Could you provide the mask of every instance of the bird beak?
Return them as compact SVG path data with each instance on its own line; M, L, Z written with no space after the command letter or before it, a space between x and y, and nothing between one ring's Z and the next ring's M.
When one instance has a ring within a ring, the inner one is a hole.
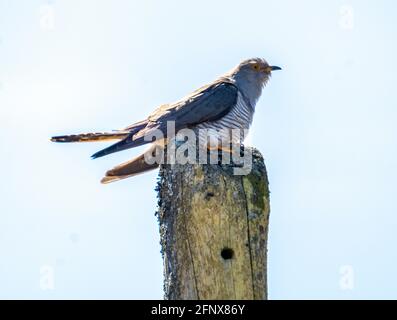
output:
M280 67L276 66L269 66L264 68L265 73L269 74L273 71L278 70L282 70Z
M270 69L271 71L282 70L282 68L277 66L270 66Z

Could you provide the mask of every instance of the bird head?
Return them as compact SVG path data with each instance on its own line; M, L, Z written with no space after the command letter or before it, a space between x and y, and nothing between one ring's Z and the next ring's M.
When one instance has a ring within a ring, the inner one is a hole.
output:
M272 71L281 70L281 68L277 66L270 66L264 59L258 58L251 58L243 61L231 71L231 76L234 80L236 84L251 101L251 103L255 104L261 93L263 87L269 79L272 73Z
M234 70L235 75L242 77L249 81L257 81L261 83L261 84L265 84L272 72L272 71L281 70L281 68L277 66L270 66L265 59L258 58L254 58L242 61Z

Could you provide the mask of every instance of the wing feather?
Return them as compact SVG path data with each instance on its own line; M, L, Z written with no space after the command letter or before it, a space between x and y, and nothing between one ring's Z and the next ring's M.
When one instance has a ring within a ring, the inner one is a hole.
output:
M161 130L165 138L167 137L167 121L174 121L176 131L185 128L192 127L200 123L208 121L215 121L221 118L227 114L237 102L238 94L238 90L236 86L225 78L210 85L201 88L194 92L190 95L175 103L167 105L162 105L151 114L146 121L144 126L138 131L134 131L121 141L109 147L94 154L92 158L96 158L119 151L143 145L151 141L144 141L144 136L149 135L156 130Z
M148 119L148 125L134 136L135 139L150 133L150 131L157 129L161 130L166 138L167 121L174 121L176 130L189 127L208 121L215 121L226 115L237 102L238 94L238 89L232 82L222 81L200 89L182 100L170 105L166 108L162 106L151 114Z

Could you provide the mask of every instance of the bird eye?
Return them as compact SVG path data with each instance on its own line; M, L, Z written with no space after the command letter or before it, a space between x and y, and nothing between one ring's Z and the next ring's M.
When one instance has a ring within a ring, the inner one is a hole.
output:
M253 66L254 70L259 70L259 65L258 64L254 64Z

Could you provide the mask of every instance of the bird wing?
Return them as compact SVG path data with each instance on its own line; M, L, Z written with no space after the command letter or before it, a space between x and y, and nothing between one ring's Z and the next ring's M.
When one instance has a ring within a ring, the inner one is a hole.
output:
M190 95L175 103L167 106L163 106L154 111L148 118L148 125L137 133L135 134L134 138L138 138L147 134L152 130L157 129L161 130L166 136L167 121L174 121L176 130L191 127L204 122L218 120L228 113L232 107L236 104L238 96L238 89L233 83L226 81L220 81L213 84L201 88L194 92Z
M121 141L109 147L98 152L91 157L96 158L101 157L111 153L143 145L151 141L145 141L144 137L149 135L156 130L160 130L166 138L167 121L174 121L176 131L185 128L192 127L200 123L218 120L228 113L231 109L236 104L238 96L238 89L234 84L224 78L212 84L201 88L176 103L161 106L157 109L148 117L146 126L137 132L131 134Z

